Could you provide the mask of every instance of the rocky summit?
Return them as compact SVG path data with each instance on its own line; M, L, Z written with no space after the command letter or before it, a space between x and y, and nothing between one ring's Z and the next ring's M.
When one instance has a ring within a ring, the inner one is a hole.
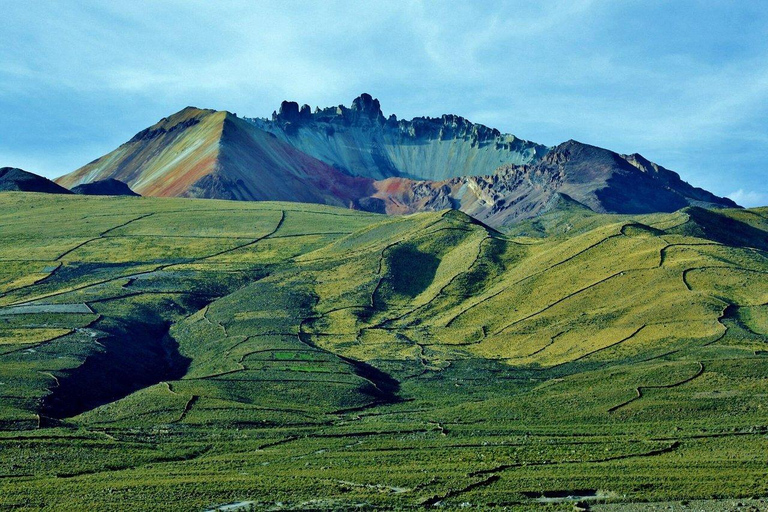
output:
M299 106L293 102L283 102L279 110L269 119L246 118L249 122L287 142L296 148L349 174L376 179L384 179L395 176L420 180L442 180L460 176L488 174L502 164L527 164L540 158L548 151L545 146L530 142L454 115L444 115L440 118L418 117L411 120L398 120L394 114L386 118L382 113L379 101L368 94L363 94L354 100L349 108L342 105L312 111L308 105Z
M548 212L554 203L553 199L563 194L596 212L605 213L627 213L672 212L690 205L721 207L737 207L733 201L692 186L682 180L678 174L650 162L639 155L620 155L611 151L570 140L553 148L540 161L527 165L504 165L487 176L467 176L441 181L420 181L393 177L376 183L377 192L374 196L385 202L387 212L399 214L457 208L492 226L501 227Z

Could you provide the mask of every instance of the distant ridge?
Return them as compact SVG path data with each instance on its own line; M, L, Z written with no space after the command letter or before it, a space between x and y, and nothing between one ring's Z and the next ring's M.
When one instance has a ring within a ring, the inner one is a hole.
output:
M44 177L28 172L18 168L4 167L0 169L0 191L13 191L36 192L59 194L70 194L71 192L65 188Z
M378 100L365 93L354 100L351 107L316 108L285 101L271 119L241 118L228 112L188 107L141 131L117 149L56 181L69 188L106 179L119 179L141 195L252 200L282 200L326 204L392 214L401 214L457 208L496 229L548 212L557 194L562 194L598 213L632 213L670 212L689 206L714 207L737 207L735 202L687 184L679 175L636 154L624 155L572 140L549 148L452 115L406 120L383 116Z

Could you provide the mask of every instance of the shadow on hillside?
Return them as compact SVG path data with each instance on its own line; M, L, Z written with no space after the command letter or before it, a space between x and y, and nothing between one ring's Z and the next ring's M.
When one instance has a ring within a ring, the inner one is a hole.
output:
M103 319L92 327L108 334L98 340L105 348L100 352L87 358L82 365L58 378L60 384L44 399L41 412L43 416L56 419L68 418L122 398L140 389L168 380L180 379L186 372L191 360L182 356L178 350L178 344L168 333L171 323L155 314L145 312L140 321L128 322L111 318Z
M360 361L339 356L354 367L356 374L372 383L374 388L371 391L371 395L378 400L382 402L391 403L397 402L401 400L397 394L400 389L400 382L387 373L367 363Z
M410 245L404 244L392 248L388 256L389 277L387 281L393 293L410 297L415 297L428 288L434 279L440 260L433 254L421 251Z
M672 232L705 238L726 245L736 247L752 247L763 250L768 250L768 232L762 230L720 212L697 207L692 207L685 210L690 220L678 228L668 230Z

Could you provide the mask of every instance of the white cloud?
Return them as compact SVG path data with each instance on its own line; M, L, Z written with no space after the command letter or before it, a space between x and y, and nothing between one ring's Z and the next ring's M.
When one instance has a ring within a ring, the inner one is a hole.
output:
M743 189L739 189L726 196L740 205L747 207L751 207L764 206L768 205L768 193L753 191L747 191Z

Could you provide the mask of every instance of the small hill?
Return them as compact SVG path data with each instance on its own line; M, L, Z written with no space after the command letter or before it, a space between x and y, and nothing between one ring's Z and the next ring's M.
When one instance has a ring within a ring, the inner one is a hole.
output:
M391 217L315 204L0 193L0 461L3 504L60 510L148 510L214 510L242 504L256 509L308 510L374 509L461 508L572 509L576 501L636 510L667 500L731 497L749 505L745 496L767 496L765 460L768 376L768 305L766 243L768 210L686 208L673 213L620 215L595 213L569 195L557 191L542 207L541 237L502 235L457 210ZM713 503L707 510L734 510L739 507Z
M524 220L511 226L507 231L509 235L536 237L554 236L564 234L573 235L577 233L592 229L607 222L611 222L611 216L599 215L584 205L574 200L566 194L557 193L549 201L538 216Z
M4 167L0 169L0 191L13 191L36 192L60 194L69 194L70 191L43 177L17 168Z
M86 183L73 187L71 191L75 194L84 195L97 195L120 196L138 196L140 195L134 192L124 183L118 180L112 179L107 179L90 183Z
M726 245L734 247L750 247L762 250L768 250L768 224L765 214L761 215L759 209L714 211L698 207L691 207L684 210L687 220L683 223L670 229L672 233L694 237L705 238Z

